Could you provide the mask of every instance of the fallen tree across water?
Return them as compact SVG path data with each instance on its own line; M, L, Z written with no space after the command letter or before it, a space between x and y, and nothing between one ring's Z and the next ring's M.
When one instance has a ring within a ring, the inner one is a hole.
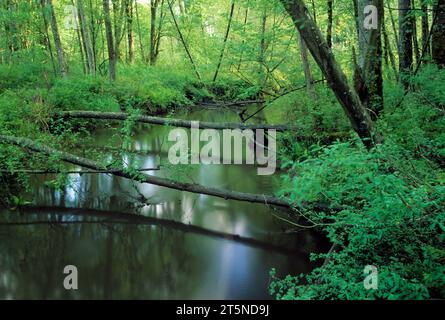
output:
M111 168L110 174L136 181L142 183L146 183L168 188L192 193L201 194L218 197L227 200L235 200L269 205L287 208L293 208L292 204L286 200L269 195L259 194L255 194L232 191L205 186L197 184L184 183L165 178L156 177L137 172L133 172ZM89 159L84 158L65 152L41 144L29 139L10 136L6 136L0 135L0 143L12 144L25 149L57 157L63 161L83 167L88 169L101 171L110 169L104 165Z
M127 113L111 112L74 111L67 111L65 112L61 112L54 114L55 118L59 117L66 118L85 119L108 120L113 120L124 121L131 117L131 119L137 122L158 125L165 125L177 127L188 128L192 128L192 121L179 119L174 119L142 115L138 116L133 116ZM244 130L248 129L253 130L262 129L266 130L287 131L295 129L293 126L287 125L259 124L229 123L225 123L203 122L199 121L199 129L213 129L217 130L230 129L237 129Z

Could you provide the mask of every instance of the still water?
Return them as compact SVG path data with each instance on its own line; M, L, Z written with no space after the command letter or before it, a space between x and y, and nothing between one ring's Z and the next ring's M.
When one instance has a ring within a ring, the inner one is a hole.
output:
M269 272L274 267L280 276L309 272L314 266L309 260L309 253L326 250L326 244L320 236L306 231L291 234L283 232L289 228L272 215L278 213L264 205L241 202L171 190L153 185L141 184L107 174L69 174L69 183L62 192L53 188L54 175L33 176L30 189L23 196L33 204L30 208L18 210L0 210L0 299L271 299L268 292ZM154 168L162 164L162 170L147 172L151 174L231 190L262 194L273 194L279 187L279 171L273 176L258 176L256 167L248 165L199 165L180 171L170 168L167 161L168 144L167 139L169 127L138 125L130 142L124 146L130 151L124 154L115 151L122 146L120 126L114 125L99 130L76 150L66 150L80 155L91 156L92 152L103 154L108 162L119 157L123 162L142 168ZM181 117L200 121L238 122L237 115L231 111L201 110ZM64 268L69 264L78 268L79 286L78 291L68 291L63 288ZM240 236L240 238L220 234L221 232ZM70 166L70 170L82 169ZM171 224L171 220L182 224ZM243 241L246 237L253 241ZM197 229L188 226L202 227Z

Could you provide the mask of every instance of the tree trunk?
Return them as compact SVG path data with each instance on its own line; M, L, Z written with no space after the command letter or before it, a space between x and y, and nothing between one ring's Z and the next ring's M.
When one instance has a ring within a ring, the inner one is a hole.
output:
M169 0L167 0L169 7L174 23L175 26L180 38L180 40L183 45L191 64L196 75L199 81L203 81L200 74L193 59L184 37L180 29L171 4Z
M47 0L47 5L49 9L50 13L50 18L51 16L50 22L53 35L58 59L60 75L63 77L67 76L66 75L66 66L62 45L58 28L58 26L54 9L52 2L52 0Z
M395 78L398 82L399 79L398 70L396 63L396 60L393 52L391 46L388 35L387 34L385 25L383 22L382 27L382 34L383 32L385 46L390 60L391 66L393 70Z
M263 12L261 19L261 28L260 45L258 57L259 70L258 71L259 80L261 88L266 84L267 80L267 74L265 68L265 63L266 65L265 58L267 48L266 39L267 17L267 12L265 8L264 7Z
M311 97L315 98L315 94L313 84L313 78L312 74L308 57L308 52L307 47L301 35L299 35L300 52L305 76L306 86L307 91L311 96Z
M230 31L233 18L234 9L235 5L235 1L233 0L231 5L228 23L225 35L223 42L223 48L222 48L217 67L213 78L213 82L215 82L217 79L218 75L222 62L224 55L225 50Z
M313 21L307 14L307 9L302 0L281 0L287 11L292 18L295 26L300 33L307 46L318 65L328 81L330 86L349 119L353 129L355 130L365 145L369 148L384 141L375 128L373 123L366 109L353 89L349 86L345 75L340 68L325 40L322 34Z
M419 64L420 62L420 51L417 34L417 22L416 17L415 15L412 19L413 31L413 45L414 55L416 59L416 64ZM412 6L413 12L416 12L415 1L416 0L412 0Z
M94 73L96 73L97 69L97 44L96 44L98 32L100 31L100 25L98 29L97 26L95 22L94 14L93 1L89 0L90 18L90 26L89 30L91 35L91 45L93 53L93 64L95 68Z
M157 61L159 56L161 40L162 38L162 34L163 22L165 18L164 5L164 0L160 0L160 13L158 21L158 25L156 37L156 42L154 60L155 64Z
M113 34L111 21L110 12L109 0L103 0L104 19L105 21L106 35L108 51L109 65L109 76L111 81L115 81L116 79L116 64L115 49L113 39Z
M135 63L134 62L134 43L133 22L133 4L134 0L127 0L126 7L127 27L127 33L128 53L128 62L131 64Z
M431 57L431 48L429 38L429 19L428 6L425 0L421 0L422 20L422 47L425 51L424 56L425 58Z
M123 37L120 35L123 33L124 17L126 3L131 0L120 0L120 8L119 5L119 0L112 0L113 6L114 29L114 43L115 47L114 49L115 57L116 61L120 61L120 44Z
M327 44L329 48L332 48L332 34L333 16L333 0L327 0L328 14L327 36Z
M90 33L84 11L84 5L83 0L77 0L77 6L79 18L79 22L85 50L87 60L88 72L90 74L95 74L96 70L95 60L94 53L91 40Z
M52 66L54 74L55 77L57 74L56 64L54 58L53 49L51 43L49 32L49 25L47 16L46 11L46 5L45 0L40 0L44 25L45 35L46 46L49 52Z
M371 115L374 120L377 119L383 109L383 88L382 65L382 27L384 20L384 15L383 0L358 0L359 42L359 67L355 70L361 73L360 77L355 75L356 79L361 79L365 82L359 85L356 80L356 88L362 102L367 109L372 111ZM370 4L377 8L377 29L368 29L365 25L365 18L369 17L364 14L365 7ZM365 88L363 91L357 88Z
M141 29L140 24L139 12L138 5L138 1L135 1L135 10L137 29L139 39L139 43L142 61L145 62L146 62L145 58L145 54L143 42Z
M438 0L438 3L435 9L436 20L432 34L432 57L435 63L441 68L445 67L445 0Z
M156 44L157 40L156 33L156 29L157 9L159 4L159 0L152 0L150 9L151 15L150 37L150 65L155 65L156 61Z
M392 29L395 39L398 55L400 55L400 43L396 25L395 20L393 15L392 10L388 10L390 18ZM390 8L391 8L391 4L390 0L386 0L387 7Z
M250 124L226 123L204 122L199 122L200 129L213 129L217 130L230 129L236 129L245 130L247 129L254 130L258 129L282 131L291 130L292 126L287 125L259 124ZM129 115L125 113L115 112L105 112L83 111L68 111L57 113L55 116L80 119L113 120L124 121L128 119ZM191 128L192 124L192 121L186 120L148 116L143 115L135 118L136 122L158 125L166 125L185 128Z
M413 55L413 25L411 15L411 0L399 0L399 33L400 37L399 54L399 68L402 82L407 89L409 85L409 77L412 73Z
M240 71L243 60L244 50L245 39L243 37L242 44L242 48L243 48L241 52L240 57L237 68L238 71ZM249 11L249 7L247 6L245 10L244 20L243 25L243 33L247 32L246 31L246 28L248 19Z

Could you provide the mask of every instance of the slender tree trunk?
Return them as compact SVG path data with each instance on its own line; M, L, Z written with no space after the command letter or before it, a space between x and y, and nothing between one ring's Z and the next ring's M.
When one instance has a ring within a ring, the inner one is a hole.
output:
M156 61L156 41L157 43L156 34L156 27L157 11L159 4L159 0L152 0L150 9L151 15L150 37L150 65L155 65Z
M373 123L366 109L362 104L358 96L353 89L349 86L345 75L340 68L334 56L328 46L322 34L315 24L312 18L308 16L306 8L302 0L281 0L288 13L292 18L295 26L300 33L308 48L327 80L330 86L349 119L352 126L367 147L370 148L374 145L382 142L382 138L375 128Z
M88 72L90 74L95 74L96 70L95 59L90 35L90 31L88 27L87 22L84 11L84 5L83 0L77 0L77 6L79 18L79 22L85 50L87 60Z
M48 18L46 12L46 1L44 0L40 0L41 7L42 11L42 15L44 24L45 36L46 42L46 46L49 52L52 66L55 77L57 74L56 63L54 57L53 50L50 38L49 31L49 27Z
M395 20L393 15L392 10L388 10L390 18L392 29L396 44L398 55L400 55L400 43L398 33L398 29L396 25ZM386 4L388 8L391 8L391 4L390 0L386 0Z
M384 20L384 15L383 0L358 0L359 28L359 68L355 70L361 73L360 76L355 75L355 80L356 88L362 102L367 109L372 111L371 115L373 119L377 119L383 109L383 88L382 65L382 27ZM368 29L365 25L365 7L370 4L377 8L377 29L372 28ZM364 83L359 83L358 79L361 79Z
M402 82L407 89L409 85L409 81L408 77L412 74L413 56L413 45L412 41L413 37L413 25L411 15L411 0L399 0L399 32L400 36L399 55L399 68Z
M116 65L115 48L113 40L113 33L111 21L110 12L109 0L103 0L104 19L105 21L106 35L108 51L109 65L109 76L111 81L115 81L116 79Z
M245 11L243 27L243 33L247 32L246 31L246 28L248 19L249 11L249 6L248 8L249 3L248 3ZM241 67L243 61L244 49L243 49L242 49L239 60L237 70L240 71ZM242 44L242 48L243 48L244 48L245 40L243 37Z
M96 26L94 15L94 11L93 4L92 0L89 0L90 18L90 27L89 31L91 32L91 45L93 53L93 59L94 73L96 73L97 69L97 54L98 54L97 50L97 46L96 42L98 38L98 35L100 31L100 25L97 29Z
M353 0L353 6L355 22L356 29L357 35L357 39L361 40L360 39L360 28L359 17L358 0Z
M420 51L417 34L417 20L415 15L412 19L413 31L413 43L414 55L416 59L416 63L420 63ZM416 12L415 1L416 0L412 0L412 6L413 12Z
M327 43L329 48L332 48L332 34L333 16L333 0L327 0L328 14L327 36Z
M391 46L388 35L387 34L385 25L383 22L382 26L382 30L384 38L385 47L388 53L389 58L394 74L395 78L398 82L399 79L398 70L396 63L396 60L393 52Z
M317 16L316 9L315 0L313 0L311 1L313 12L313 20L315 24L316 26L317 24Z
M164 0L161 0L160 5L160 15L159 15L157 31L156 38L156 43L155 50L154 63L156 63L158 59L160 50L160 47L162 36L163 23L165 18L166 14L164 11Z
M425 0L421 0L422 20L422 47L425 51L424 57L431 57L431 48L429 38L429 19L428 6Z
M258 74L261 87L262 87L266 84L267 80L267 74L265 68L266 60L265 62L265 57L267 48L266 39L267 17L267 13L266 9L263 9L263 12L261 20L261 30L260 45L258 57L258 61L259 67Z
M126 7L127 27L127 33L128 53L128 62L131 64L135 63L134 62L134 43L133 22L133 4L134 0L127 0Z
M63 50L59 32L55 13L54 8L52 2L52 0L47 0L47 5L50 12L50 18L51 16L50 22L57 54L59 66L60 76L65 77L67 72L66 71L66 65Z
M120 44L122 39L121 35L123 31L124 13L127 1L130 1L128 0L112 0L113 4L113 8L114 28L114 43L115 47L114 50L116 61L120 60L121 53L120 52ZM120 8L119 5L119 1L120 3Z
M222 48L217 67L213 78L213 82L215 82L217 79L218 75L222 62L224 55L225 50L230 31L233 18L234 9L235 5L235 1L233 0L231 5L228 23L225 35L223 42L223 48Z
M437 65L441 67L445 67L445 0L438 0L437 6L435 8L436 22L435 22L432 34L432 57L434 61Z
M139 40L140 49L142 61L145 62L145 50L144 50L142 34L140 24L139 12L138 5L138 1L135 1L135 13L136 17L137 29Z
M193 59L189 49L186 42L180 29L171 4L169 0L167 0L170 11L171 14L174 22L174 24L179 35L181 43L182 43L189 59L195 73L199 81L203 81L200 74Z
M300 51L305 77L307 91L311 96L311 97L315 98L315 94L313 84L313 78L312 74L308 57L308 50L306 44L300 34L299 37Z
M83 70L83 73L86 74L89 72L89 66L87 65L88 63L85 58L86 54L86 50L84 38L81 30L79 25L77 23L78 19L79 21L80 19L78 15L76 22L76 33L79 46L79 52L81 57L81 61ZM74 3L72 0L72 5L74 5Z

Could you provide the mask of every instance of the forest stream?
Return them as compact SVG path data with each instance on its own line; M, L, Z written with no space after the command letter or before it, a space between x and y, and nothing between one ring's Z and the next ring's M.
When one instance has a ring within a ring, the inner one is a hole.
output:
M276 268L278 275L309 273L315 266L309 259L309 253L327 251L328 245L321 235L304 230L297 233L285 233L285 227L273 216L273 209L265 205L221 199L209 196L177 191L147 184L141 184L109 174L70 174L69 184L63 192L48 187L46 182L54 179L55 175L35 175L25 199L32 199L32 205L25 209L5 211L0 214L0 267L2 271L0 299L30 298L53 299L67 298L100 299L270 299L268 291L270 269ZM258 176L254 165L198 165L186 174L189 180L202 185L258 194L273 194L278 186L280 171L271 176ZM166 141L170 127L137 125L132 140L131 153L125 155L129 164L134 160L141 168L154 168L165 162L168 152ZM240 241L187 230L182 230L163 223L154 224L131 218L142 216L171 221L257 240L255 245ZM184 119L219 122L239 121L237 113L230 110L203 109L179 116ZM110 149L110 137L121 127L114 125L109 128L97 129L90 138L102 153ZM79 274L79 291L61 290L60 284L64 277L63 270L66 265L77 266ZM116 221L115 213L138 213ZM165 175L161 170L148 172L151 175ZM259 114L252 122L264 121ZM70 166L73 171L81 167ZM139 203L143 194L144 204ZM276 248L287 248L282 252Z

